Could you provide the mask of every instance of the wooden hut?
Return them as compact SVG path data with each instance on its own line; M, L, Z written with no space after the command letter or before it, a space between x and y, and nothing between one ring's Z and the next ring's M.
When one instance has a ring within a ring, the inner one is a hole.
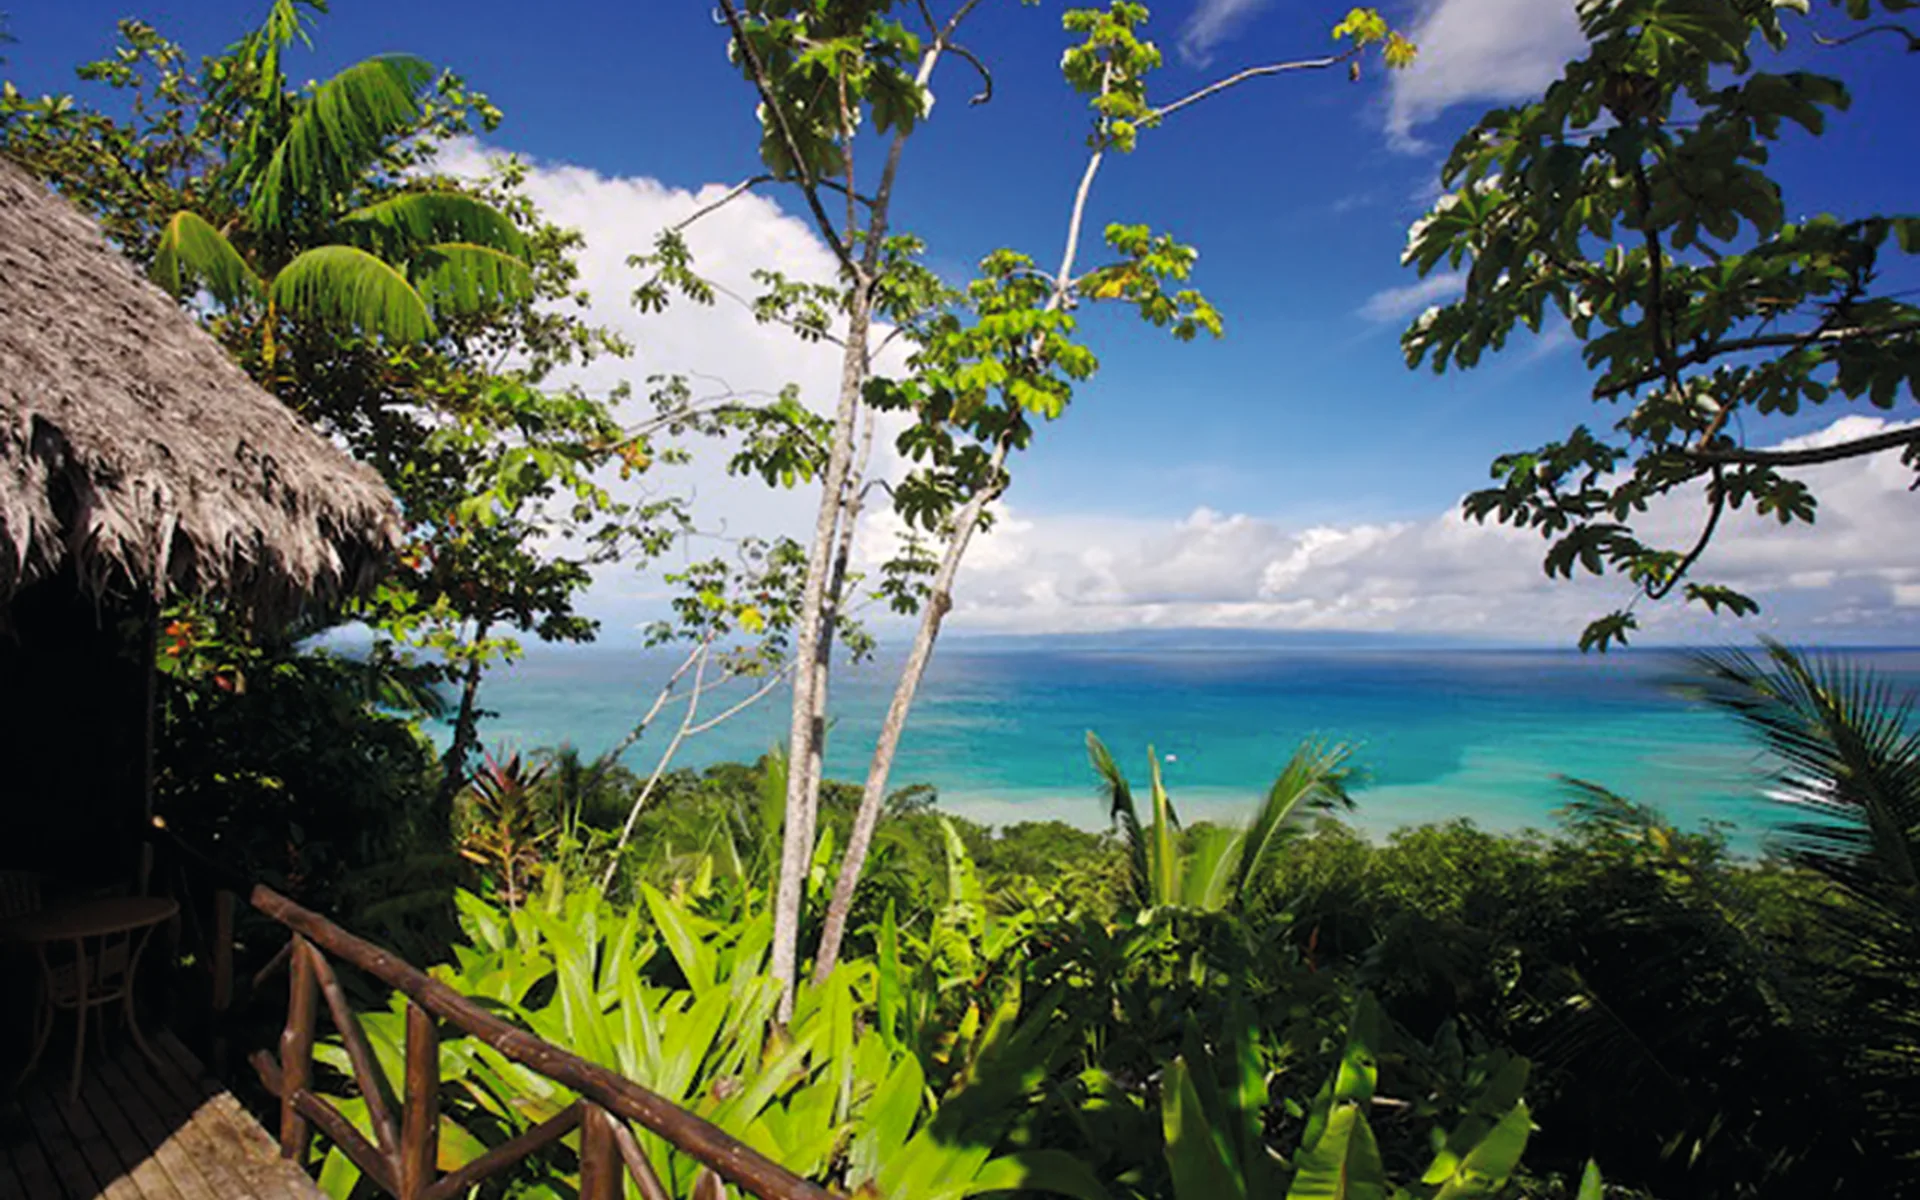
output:
M279 624L369 585L400 538L395 503L380 480L254 383L184 311L110 247L94 223L17 167L0 159L0 710L0 866L70 867L91 860L99 873L127 874L150 784L153 643L157 613L170 598L209 596L250 623Z

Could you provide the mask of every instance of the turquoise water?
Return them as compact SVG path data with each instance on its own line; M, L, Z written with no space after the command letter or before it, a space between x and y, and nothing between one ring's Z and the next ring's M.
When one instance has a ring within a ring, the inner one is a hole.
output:
M990 823L1056 818L1095 828L1105 819L1086 764L1084 733L1097 731L1136 780L1144 780L1151 743L1183 818L1243 816L1300 738L1348 742L1367 777L1355 821L1371 831L1464 816L1493 828L1548 827L1568 795L1558 776L1581 777L1663 810L1678 823L1728 822L1736 845L1751 848L1779 813L1764 797L1767 762L1732 720L1673 694L1678 659L1652 651L1594 657L1559 651L1279 649L1109 650L1023 646L990 650L948 645L935 658L903 743L893 781L932 783L944 808ZM498 714L484 729L486 745L530 749L570 742L591 755L611 746L645 709L675 661L656 652L588 647L535 650L487 683L482 705ZM894 678L885 660L837 671L827 768L837 778L859 779ZM676 762L687 766L754 757L785 738L786 695L777 692L748 712L686 744ZM1859 657L1908 684L1920 683L1920 650L1865 651ZM627 757L636 770L650 769L677 720L671 708Z

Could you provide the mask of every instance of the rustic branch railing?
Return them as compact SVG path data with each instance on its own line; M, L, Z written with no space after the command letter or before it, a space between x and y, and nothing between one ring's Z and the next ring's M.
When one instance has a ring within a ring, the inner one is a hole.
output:
M635 1122L703 1165L693 1187L694 1200L721 1200L723 1179L760 1200L831 1200L833 1194L789 1172L706 1121L627 1078L555 1046L487 1011L452 988L263 885L253 887L248 899L255 909L292 930L288 1016L276 1057L260 1051L251 1060L266 1086L282 1102L279 1135L281 1155L304 1164L316 1128L376 1186L399 1200L454 1200L475 1184L579 1130L580 1200L615 1200L625 1194L622 1178L631 1178L643 1200L672 1200L628 1125ZM454 1171L438 1176L439 1089L437 1021L474 1037L506 1057L579 1094L578 1102ZM407 996L404 1094L395 1098L326 956L331 955ZM337 1108L313 1091L313 1050L321 1001L339 1031L356 1084L366 1104L375 1140L369 1141Z

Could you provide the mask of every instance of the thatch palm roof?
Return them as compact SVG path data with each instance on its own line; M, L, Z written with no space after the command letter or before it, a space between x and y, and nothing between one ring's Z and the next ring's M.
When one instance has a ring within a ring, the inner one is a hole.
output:
M0 158L0 606L18 590L71 564L85 593L103 600L206 594L221 597L255 619L282 622L310 602L323 603L366 587L400 538L393 498L373 471L356 463L251 380L179 307L111 248L91 221L18 168Z

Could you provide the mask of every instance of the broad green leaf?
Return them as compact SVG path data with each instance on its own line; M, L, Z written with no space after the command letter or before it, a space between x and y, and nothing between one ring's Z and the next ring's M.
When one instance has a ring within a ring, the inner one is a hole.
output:
M288 131L254 182L250 206L256 221L268 228L277 228L312 199L350 192L391 139L407 131L422 116L422 93L433 79L433 68L422 59L404 55L380 55L352 65L319 86L297 109Z
M416 289L432 310L441 312L470 313L504 306L532 298L534 285L531 271L523 260L507 252L487 246L468 243L434 243L408 258L409 276Z
M1435 1195L1435 1200L1467 1200L1497 1195L1518 1165L1532 1128L1529 1111L1523 1102L1510 1110L1483 1140L1468 1153L1460 1165Z
M473 195L450 191L411 191L353 210L340 219L343 229L369 238L371 249L390 254L405 248L445 243L458 243L488 247L522 259L526 254L525 239L509 217Z
M916 1055L904 1054L871 1097L863 1116L864 1126L850 1146L848 1185L855 1190L877 1175L882 1165L898 1154L907 1141L920 1108L925 1085L924 1075Z
M643 884L640 891L664 941L695 994L705 993L714 987L715 952L712 946L698 935L693 918L650 884Z
M1173 1179L1175 1200L1234 1200L1245 1196L1244 1184L1222 1153L1213 1131L1212 1120L1204 1110L1185 1057L1176 1057L1163 1074L1161 1105L1165 1153Z
M1388 1200L1388 1182L1375 1140L1358 1103L1344 1103L1333 1109L1321 1138L1297 1156L1295 1174L1285 1200Z
M1110 1200L1110 1196L1089 1167L1078 1158L1060 1150L1032 1150L1002 1156L989 1161L962 1193L968 1196L994 1192L1044 1193L1071 1197L1075 1200Z
M432 336L434 327L423 298L394 266L354 246L332 245L306 251L285 266L271 283L270 295L283 312L305 319L336 322L400 342L422 341Z
M226 236L195 213L183 210L174 214L162 229L150 271L157 284L177 298L189 297L200 286L227 308L262 299L264 286Z

